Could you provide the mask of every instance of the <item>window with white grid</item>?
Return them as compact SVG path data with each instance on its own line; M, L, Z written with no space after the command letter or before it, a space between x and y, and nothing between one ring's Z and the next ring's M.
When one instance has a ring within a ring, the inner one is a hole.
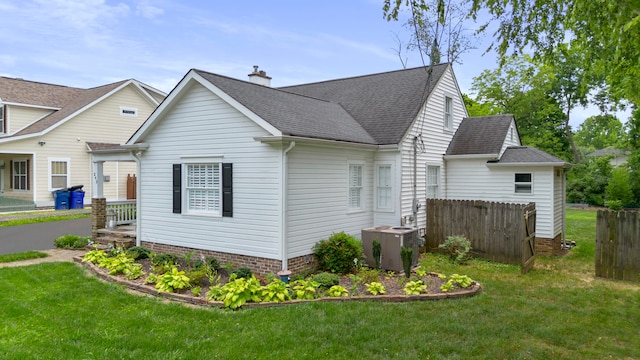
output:
M14 190L28 190L28 160L13 160L12 171L12 182Z
M445 97L444 121L444 129L447 130L453 130L453 99L450 97Z
M49 191L59 190L60 189L69 187L69 182L70 178L69 171L69 159L49 159Z
M186 164L185 171L186 208L188 213L200 213L216 215L220 215L221 209L221 167L219 163L204 163L202 164Z
M392 181L391 164L385 164L383 165L377 165L377 209L392 209Z
M362 201L363 179L363 164L349 164L349 195L348 204L349 210L362 210Z
M427 198L432 199L439 198L440 194L439 192L440 172L440 166L427 166L427 194Z

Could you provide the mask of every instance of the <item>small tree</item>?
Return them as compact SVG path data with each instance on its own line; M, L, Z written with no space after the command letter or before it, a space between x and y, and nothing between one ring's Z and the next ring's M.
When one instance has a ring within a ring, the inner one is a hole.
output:
M629 175L628 170L624 167L617 167L612 172L611 178L606 189L606 204L608 207L617 208L629 206L633 203L634 197L629 181Z

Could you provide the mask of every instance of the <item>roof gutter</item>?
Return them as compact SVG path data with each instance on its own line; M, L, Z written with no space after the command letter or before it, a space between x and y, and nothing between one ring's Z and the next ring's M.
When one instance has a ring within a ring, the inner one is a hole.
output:
M355 147L372 150L372 151L379 150L385 150L390 151L399 149L399 144L389 144L383 145L359 143L346 141L323 139L283 135L281 136L274 136L254 137L254 140L264 143L271 144L280 144L286 142L295 142L301 144L309 144L324 145L348 147Z
M494 154L474 154L452 155L446 155L446 153L443 157L444 160L465 159L498 159L500 154L496 153Z
M525 166L529 167L534 166L555 166L553 167L561 166L564 168L571 168L573 164L562 162L563 163L555 162L510 162L506 163L496 162L487 162L486 166L495 167L493 166L502 167L506 167Z
M287 190L288 166L288 153L295 147L296 143L295 141L291 141L288 147L283 151L282 172L282 178L281 182L282 186L281 223L282 241L281 245L282 261L282 271L288 270L287 233L287 215L288 211L287 206L288 201Z

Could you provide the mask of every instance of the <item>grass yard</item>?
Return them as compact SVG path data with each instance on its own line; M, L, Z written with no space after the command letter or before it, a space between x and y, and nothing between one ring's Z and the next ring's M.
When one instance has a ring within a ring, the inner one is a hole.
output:
M42 252L36 251L27 251L23 252L8 254L4 254L0 255L0 263L5 263L21 261L39 258L43 258L49 256L48 254Z
M568 238L578 243L571 254L562 258L538 258L533 272L521 276L519 267L476 260L465 266L452 265L444 257L429 255L424 260L431 271L465 274L482 283L485 291L476 297L454 300L402 303L353 302L312 304L232 311L194 308L130 294L121 286L101 282L72 263L49 263L24 267L0 269L0 306L2 316L0 330L0 358L7 359L273 359L474 359L640 359L640 284L594 278L595 211L568 210Z

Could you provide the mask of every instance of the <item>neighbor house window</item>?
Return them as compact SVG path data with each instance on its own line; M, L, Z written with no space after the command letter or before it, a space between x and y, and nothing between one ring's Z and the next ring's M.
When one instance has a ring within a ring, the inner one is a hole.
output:
M5 106L2 104L0 104L0 134L4 134L6 131L5 111Z
M197 164L185 164L185 185L186 213L192 213L209 214L219 216L221 211L222 197L221 170L221 163L199 163Z
M17 190L28 190L28 160L14 160L11 162L12 184L12 189Z
M383 165L377 165L377 209L392 209L392 176L391 165L387 164Z
M427 193L427 198L432 199L439 198L440 194L439 192L440 172L440 166L427 166L427 189L426 187Z
M69 159L49 159L49 191L51 191L69 187L70 173Z
M532 173L515 173L515 193L529 194L532 193Z
M348 179L349 187L348 204L349 210L361 210L362 208L363 175L363 164L350 164L349 167L349 181Z
M453 99L450 97L445 97L444 121L444 129L447 130L453 130Z

